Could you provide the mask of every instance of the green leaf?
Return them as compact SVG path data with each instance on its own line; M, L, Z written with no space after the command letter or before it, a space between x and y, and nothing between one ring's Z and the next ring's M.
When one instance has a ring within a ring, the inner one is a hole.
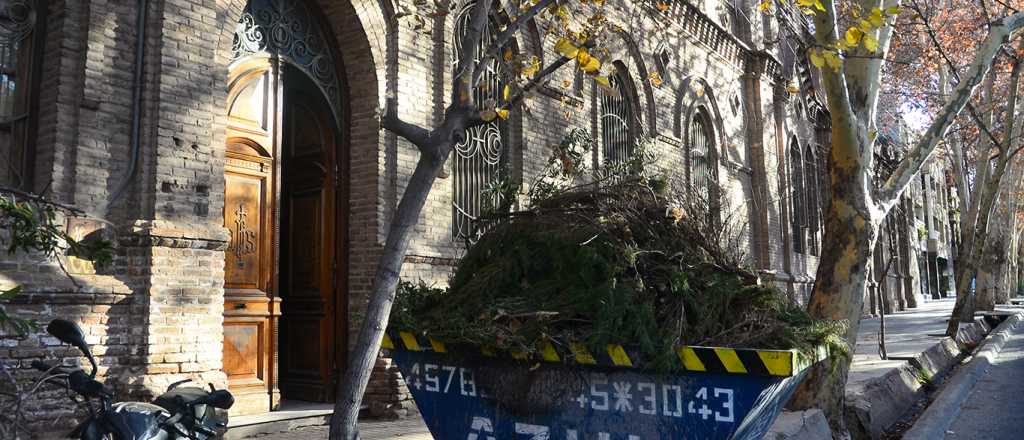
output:
M839 71L842 65L842 61L839 57L837 53L830 51L826 51L824 54L825 61L828 66L835 71Z
M22 286L19 285L5 291L0 291L0 300L6 301L12 299L18 295L22 291Z
M813 65L819 68L825 67L826 62L823 56L818 52L820 51L812 50L809 53L810 60Z
M863 43L865 48L869 51L873 53L873 52L877 51L879 42L873 35L865 35L863 39Z

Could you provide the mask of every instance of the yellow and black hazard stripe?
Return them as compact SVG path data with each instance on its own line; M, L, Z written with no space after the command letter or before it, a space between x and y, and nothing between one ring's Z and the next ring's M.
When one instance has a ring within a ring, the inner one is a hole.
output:
M795 350L773 350L739 349L714 347L684 346L676 349L681 369L694 372L740 374L786 377L795 375L811 364L826 357L827 353L822 346L813 356L806 356ZM481 357L492 358L509 357L516 360L627 368L644 368L644 362L640 353L632 347L615 344L608 345L605 349L594 352L583 344L574 343L566 347L557 347L547 341L538 346L536 352L531 355L520 350L514 349L504 352L490 347L460 348L460 353L464 350L476 350ZM390 350L425 351L448 354L448 347L436 339L410 332L386 332L382 342L382 348Z

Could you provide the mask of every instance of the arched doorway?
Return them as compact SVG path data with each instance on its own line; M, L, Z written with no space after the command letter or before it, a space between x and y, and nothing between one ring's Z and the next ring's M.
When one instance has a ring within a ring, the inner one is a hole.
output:
M347 333L347 151L347 130L343 116L344 90L338 80L341 66L326 45L327 40L303 2L272 0L251 0L236 32L235 57L230 69L225 175L224 225L231 231L231 242L225 256L225 294L223 367L236 400L232 414L260 413L276 408L281 398L331 402L339 369L345 365ZM296 33L290 36L281 32L283 28Z

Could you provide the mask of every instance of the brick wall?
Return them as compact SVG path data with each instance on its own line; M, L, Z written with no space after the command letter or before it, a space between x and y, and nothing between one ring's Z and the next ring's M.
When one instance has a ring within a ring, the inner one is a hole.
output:
M136 47L135 2L93 1L50 1L40 100L37 187L110 222L85 228L113 235L120 246L114 267L98 272L84 264L72 265L78 287L70 283L55 264L26 257L0 259L0 283L24 284L28 292L11 311L45 319L62 316L82 322L101 359L103 377L123 392L145 398L175 379L190 377L222 385L221 360L225 233L222 228L226 82L234 27L245 5L245 0L163 0L150 2L147 24L140 163L124 197L111 203L110 197L127 173L130 151L132 80ZM714 123L719 177L738 220L748 224L744 238L760 267L797 298L804 299L818 261L814 257L794 255L790 246L787 153L790 136L813 143L812 122L798 116L783 87L789 80L778 67L779 50L765 44L776 31L767 18L745 25L745 43L721 36L714 26L655 16L643 1L609 0L610 20L624 29L612 39L606 63L620 62L636 89L636 110L645 135L659 154L655 168L672 177L684 173L686 129L694 108L706 106ZM373 0L317 1L344 68L348 132L346 169L348 202L347 261L350 340L355 338L389 221L418 157L414 146L380 129L375 115L387 94L397 94L402 118L432 128L449 101L454 13L438 19L429 34L415 31L407 20L395 20L390 4ZM574 126L597 131L598 92L589 81L578 81L570 68L554 74L549 87L528 101L531 113L513 112L507 139L515 179L529 183L542 171L553 146ZM436 181L420 220L401 276L443 285L464 248L452 235L453 181L450 176ZM392 364L382 357L369 395L380 415L401 415L408 411L407 395ZM39 334L20 340L0 339L0 360L24 368L29 360L54 353L53 340ZM517 50L553 60L552 42L529 32L515 41ZM665 83L656 86L646 79L657 69ZM725 23L718 10L708 10L714 22ZM755 216L755 194L763 196ZM673 32L660 31L664 19Z

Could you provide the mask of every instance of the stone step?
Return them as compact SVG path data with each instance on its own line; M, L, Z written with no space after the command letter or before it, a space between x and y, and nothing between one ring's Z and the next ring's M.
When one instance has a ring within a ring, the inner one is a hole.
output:
M241 439L296 430L302 428L327 424L333 412L333 405L328 403L319 403L288 401L282 401L279 410L260 414L237 416L229 418L228 429L223 438L227 440Z

